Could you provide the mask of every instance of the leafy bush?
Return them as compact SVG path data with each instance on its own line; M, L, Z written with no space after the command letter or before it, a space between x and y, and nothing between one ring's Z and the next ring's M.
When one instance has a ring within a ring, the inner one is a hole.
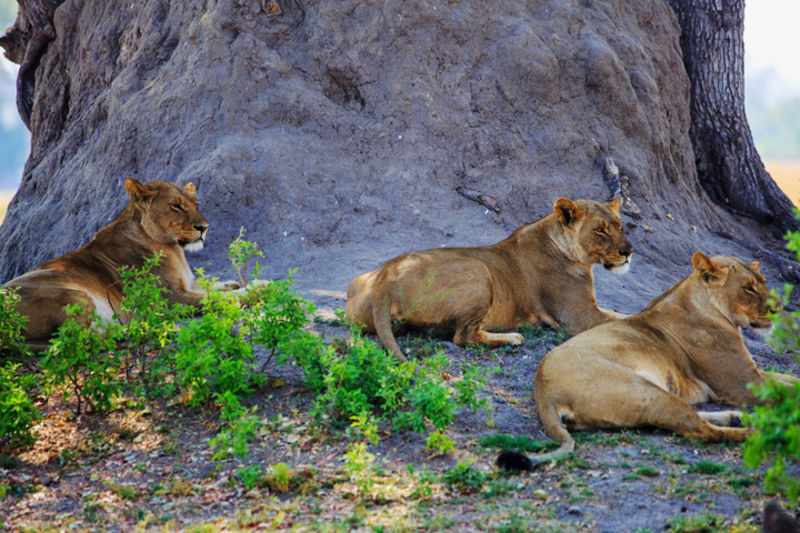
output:
M754 468L766 462L770 465L765 476L765 489L769 492L784 492L791 501L796 503L800 494L800 480L787 474L787 466L791 463L800 463L800 382L789 386L768 378L764 383L753 388L754 393L765 405L755 407L753 414L745 414L745 421L754 431L745 442L743 457L745 463L749 468ZM779 352L792 352L800 359L800 311L778 313L773 316L774 326L770 341ZM787 233L787 248L794 252L800 261L800 231ZM783 295L773 291L773 296L787 305L792 289L792 285L784 285Z
M455 467L443 473L441 477L442 481L463 492L478 492L491 476L487 474L474 469L471 462L465 463L458 463Z
M172 376L174 369L174 342L180 329L179 322L194 314L193 307L180 304L170 305L168 299L168 291L153 270L163 260L163 254L157 252L153 257L147 258L141 268L124 267L120 269L123 296L119 313L127 319L119 334L119 348L122 354L123 370L127 383L133 386L133 393L138 397L153 399L168 397L175 391Z
M30 355L30 349L25 345L23 332L26 327L28 317L22 315L17 311L16 306L20 298L14 288L4 289L0 288L0 357L11 355L20 355L25 356Z
M262 424L260 419L255 415L256 410L255 406L249 410L241 404L238 397L231 391L215 394L221 407L220 417L227 422L227 427L215 437L209 440L209 444L215 452L211 459L219 460L234 456L244 459L249 456L248 444L255 438L256 433Z
M397 430L433 431L426 444L434 452L445 453L454 445L445 433L459 406L488 409L488 402L476 395L486 383L478 368L464 365L460 376L452 377L448 359L439 351L424 360L400 363L354 328L351 342L328 342L306 329L315 307L292 291L292 279L248 285L245 294L216 290L215 279L207 279L200 269L198 283L206 292L199 317L190 306L169 306L167 291L153 271L163 258L157 253L139 268L122 268L123 299L114 322L104 322L75 305L67 308L69 319L62 325L41 362L47 384L63 388L77 399L77 413L87 404L96 412L110 409L115 397L122 396L137 403L173 397L192 406L218 406L225 426L210 442L215 459L248 457L247 447L263 424L252 409L245 408L240 401L267 380L263 370L273 357L281 364L291 359L302 368L306 384L316 396L313 413L317 421L342 426L355 417L365 417L364 428L384 421ZM243 230L228 252L241 281L246 283L250 261L262 255L255 244L242 240ZM369 463L365 441L352 449L350 462L355 470ZM259 367L255 349L259 345L265 350L266 362ZM253 484L257 470L249 469L240 476ZM252 270L257 274L260 266L256 263Z
M263 252L259 250L257 244L244 240L245 228L241 226L238 238L233 241L229 247L228 255L236 271L242 286L246 286L248 279L248 270L250 262L254 257L263 257ZM259 278L261 267L256 259L253 271L254 277Z
M797 503L800 492L800 480L786 472L790 463L800 463L800 382L790 387L773 380L768 380L753 390L759 399L769 403L755 407L753 414L745 414L746 423L754 429L754 433L749 436L745 443L743 457L745 464L753 469L766 461L770 465L765 476L764 487L770 493L785 492L790 501Z
M250 330L245 320L246 311L234 293L212 290L214 280L201 278L198 283L208 292L201 302L204 311L201 316L184 324L176 337L175 376L177 384L189 394L189 405L196 406L206 403L216 394L228 392L240 397L250 394L255 386L261 386L267 378L254 367L255 360L253 346L249 341Z
M352 442L345 453L345 463L344 468L353 483L358 487L360 496L364 496L372 489L375 472L374 463L376 456L368 451L369 443L378 444L378 429L374 419L368 413L364 412L357 416L353 416L351 427L361 438L361 442Z
M323 344L321 339L304 337L284 346L304 370L307 383L317 396L312 412L319 421L327 420L336 425L342 425L353 417L370 412L380 421L390 422L395 430L411 429L416 432L426 432L430 426L441 432L451 424L458 406L489 409L487 400L477 400L477 393L485 384L485 378L479 375L479 370L467 365L462 368L463 378L450 380L445 369L450 361L440 352L422 361L399 362L374 342L362 336L358 327L352 327L350 343L338 342L331 346Z
M0 417L0 439L7 439L11 442L18 445L25 445L33 442L34 438L31 432L31 426L42 417L30 398L29 393L36 385L35 375L23 375L18 372L20 364L8 362L0 368Z
M436 430L427 437L425 449L433 452L431 456L441 455L445 454L453 450L455 445L455 441L440 430Z
M111 399L122 391L122 382L119 378L119 369L123 366L115 351L119 329L110 327L104 334L92 327L100 321L93 309L90 314L79 304L72 304L64 307L68 318L59 328L39 365L44 372L45 382L50 385L66 385L65 396L69 397L70 391L77 399L76 413L81 414L83 403L87 403L92 410L108 410L111 406Z

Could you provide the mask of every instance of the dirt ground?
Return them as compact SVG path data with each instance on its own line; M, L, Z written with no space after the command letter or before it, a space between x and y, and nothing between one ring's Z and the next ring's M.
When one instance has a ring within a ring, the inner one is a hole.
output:
M556 464L545 465L533 473L509 477L493 465L498 450L482 448L477 439L498 433L548 440L540 426L532 399L534 371L542 357L556 343L557 333L551 330L527 330L524 346L493 349L463 349L445 341L412 334L401 341L411 357L425 357L433 350L442 349L451 361L454 376L462 362L480 365L488 383L482 395L490 401L491 412L460 410L447 434L456 441L454 450L441 457L429 457L422 434L381 432L380 442L369 449L377 458L374 485L362 494L342 469L349 440L344 432L316 429L308 413L312 400L296 367L269 365L270 383L249 399L266 423L247 460L212 461L207 441L220 430L217 415L172 405L152 410L120 409L107 416L73 416L69 404L54 395L40 405L45 417L36 429L40 439L31 450L1 459L0 482L7 492L0 502L0 521L8 531L55 530L178 530L201 531L233 530L404 531L661 531L760 531L761 508L771 498L761 492L763 473L744 469L739 445L707 445L657 431L643 430L578 434L575 456ZM293 477L287 488L263 483L248 491L236 478L235 469L249 463L264 467L287 462ZM461 463L474 461L473 469L487 474L481 487L453 486L442 481L440 475ZM749 332L745 337L760 367L772 365L800 371ZM321 319L313 327L328 338L345 336L345 328Z

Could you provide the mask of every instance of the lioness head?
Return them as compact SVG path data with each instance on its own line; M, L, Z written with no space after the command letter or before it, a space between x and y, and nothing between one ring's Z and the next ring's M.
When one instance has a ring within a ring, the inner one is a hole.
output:
M607 269L619 274L626 272L631 262L633 247L624 234L619 213L619 199L615 198L609 202L597 202L589 200L580 200L573 202L565 198L559 198L554 205L554 212L571 241L570 246L572 252L581 263L589 265L600 263Z
M167 244L177 244L189 251L195 251L202 248L209 223L199 211L195 185L188 183L182 187L165 181L155 180L143 184L132 178L126 178L125 187L131 199L133 207L141 214L141 225L147 235L153 240Z
M692 256L693 267L708 289L710 303L737 326L748 326L762 333L767 333L773 324L767 313L779 311L779 307L772 298L766 285L764 276L760 273L758 261L748 264L732 257L724 256L715 256L712 260L699 251Z

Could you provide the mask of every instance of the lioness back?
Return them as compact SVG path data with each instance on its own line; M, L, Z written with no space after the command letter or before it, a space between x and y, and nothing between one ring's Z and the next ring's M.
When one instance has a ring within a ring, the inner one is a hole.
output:
M618 200L605 203L582 200L574 203L562 198L555 203L553 213L534 223L518 228L505 241L489 246L457 248L438 248L405 254L385 262L378 270L359 275L349 286L346 315L350 320L362 324L367 332L376 332L384 345L399 359L405 358L392 333L392 322L417 328L433 328L452 331L455 344L520 344L523 338L517 333L489 333L490 329L509 329L523 322L543 322L555 327L566 327L573 333L620 316L598 308L595 300L591 267L599 263L610 269L625 270L630 262L632 247L624 235L619 214Z

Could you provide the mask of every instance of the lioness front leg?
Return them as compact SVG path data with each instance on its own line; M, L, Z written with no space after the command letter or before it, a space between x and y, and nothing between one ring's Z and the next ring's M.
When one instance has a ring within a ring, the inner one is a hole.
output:
M703 419L716 426L733 427L741 427L743 414L741 411L731 410L726 411L698 411L697 414Z

